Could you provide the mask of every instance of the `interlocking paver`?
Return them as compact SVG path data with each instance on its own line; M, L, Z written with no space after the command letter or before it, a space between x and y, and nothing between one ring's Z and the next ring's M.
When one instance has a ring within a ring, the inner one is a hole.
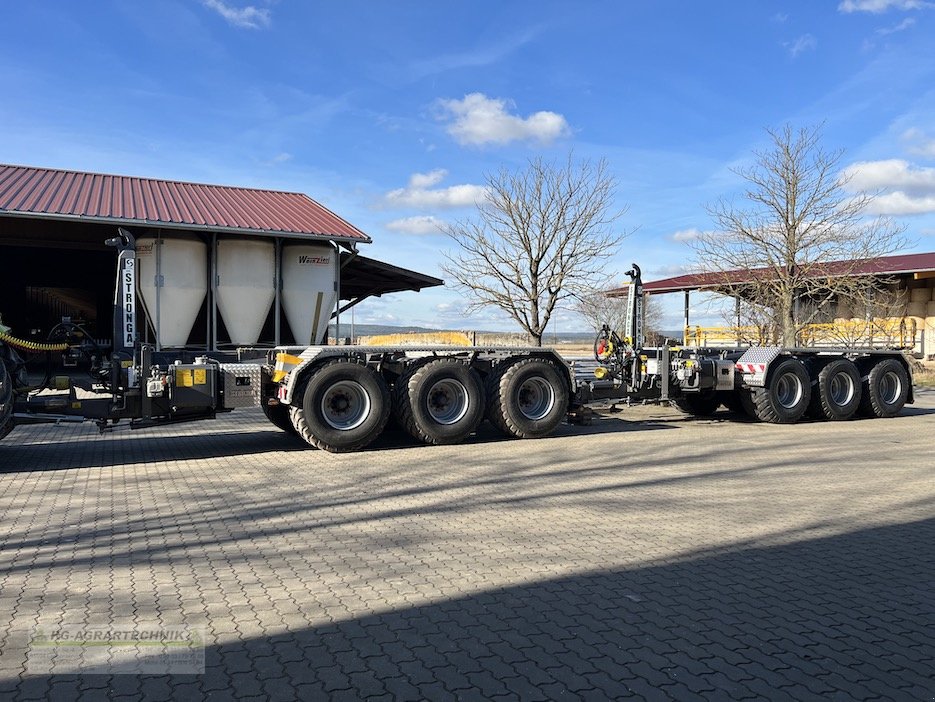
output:
M238 413L210 423L98 436L89 426L21 427L0 444L0 692L3 699L434 699L813 699L921 698L932 691L935 566L934 393L896 419L787 427L683 418L664 407L636 407L585 428L561 427L554 437L538 441L496 441L488 429L463 446L418 447L392 435L374 450L338 456L307 449L267 425L259 413ZM188 625L205 627L207 672L197 676L23 675L29 634L38 625Z

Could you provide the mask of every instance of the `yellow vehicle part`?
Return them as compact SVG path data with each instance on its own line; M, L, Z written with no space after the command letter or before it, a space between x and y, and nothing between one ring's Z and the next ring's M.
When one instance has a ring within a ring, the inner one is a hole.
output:
M33 342L20 339L1 332L0 333L0 342L5 343L14 348L26 351L43 352L49 352L64 351L69 348L69 344L65 343L60 343L54 344Z

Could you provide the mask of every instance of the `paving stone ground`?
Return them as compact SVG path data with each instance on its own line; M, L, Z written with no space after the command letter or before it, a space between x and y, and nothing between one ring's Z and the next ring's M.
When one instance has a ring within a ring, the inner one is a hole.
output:
M607 416L590 427L563 426L551 439L499 442L489 429L460 447L423 447L391 434L371 451L337 456L306 448L248 411L208 423L98 436L92 426L19 428L0 445L0 699L430 699L832 699L933 700L935 684L935 394L925 393L897 419L780 426L684 418L668 408L642 407ZM24 672L30 635L40 626L173 626L203 627L207 644L204 675L31 675Z

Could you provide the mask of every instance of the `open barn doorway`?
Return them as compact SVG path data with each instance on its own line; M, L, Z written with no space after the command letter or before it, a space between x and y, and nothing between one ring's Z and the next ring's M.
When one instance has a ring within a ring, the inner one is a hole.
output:
M14 335L31 341L45 341L50 331L66 317L83 326L98 342L106 341L108 346L112 335L113 303L116 258L115 251L104 244L114 228L100 225L64 224L0 218L0 315L4 325L11 328Z

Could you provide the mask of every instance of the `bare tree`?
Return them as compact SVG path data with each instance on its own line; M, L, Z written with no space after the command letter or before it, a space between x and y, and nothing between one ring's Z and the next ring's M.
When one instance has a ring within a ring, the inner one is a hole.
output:
M613 286L609 284L591 289L579 294L576 298L572 307L587 323L590 329L597 332L606 324L614 331L621 333L625 324L627 308L627 296L609 296L605 292Z
M780 326L775 309L750 301L741 299L736 307L730 310L723 310L722 317L732 330L735 340L741 344L760 345L777 344Z
M719 291L750 301L761 317L763 309L772 310L782 343L792 347L805 326L815 320L826 303L837 301L866 306L875 291L886 284L860 272L867 261L903 248L903 229L886 217L870 218L864 214L876 193L847 193L848 176L840 171L843 151L826 152L821 146L821 126L797 129L787 125L778 130L767 130L773 142L768 150L755 152L754 165L734 171L746 181L743 207L722 199L707 208L718 230L704 233L691 243L696 252L698 268L720 277ZM797 300L809 300L812 304L797 304Z
M625 335L625 327L627 312L628 297L624 295L608 296L606 291L614 286L608 284L585 292L576 298L573 309L585 319L592 330L598 333L605 324L622 336ZM647 346L658 345L663 339L661 332L662 315L661 308L653 302L650 294L644 292L643 305L643 331ZM630 281L625 281L623 285L627 285Z
M903 319L906 313L908 298L907 291L898 289L894 283L887 285L880 281L868 281L866 289L857 289L857 294L848 299L842 299L837 306L836 315L838 322L824 326L813 335L821 342L824 338L839 346L849 347L872 346L875 342L895 346L914 345L917 330L913 321Z
M575 161L570 154L566 162L558 164L538 158L531 159L524 170L513 172L503 169L486 177L488 196L484 202L478 203L476 218L451 226L447 232L458 245L458 251L446 253L447 263L441 268L458 286L472 297L468 310L494 306L510 314L538 347L552 313L565 300L593 288L602 278L603 265L615 251L623 235L614 233L610 227L623 212L612 210L616 184L605 161Z

